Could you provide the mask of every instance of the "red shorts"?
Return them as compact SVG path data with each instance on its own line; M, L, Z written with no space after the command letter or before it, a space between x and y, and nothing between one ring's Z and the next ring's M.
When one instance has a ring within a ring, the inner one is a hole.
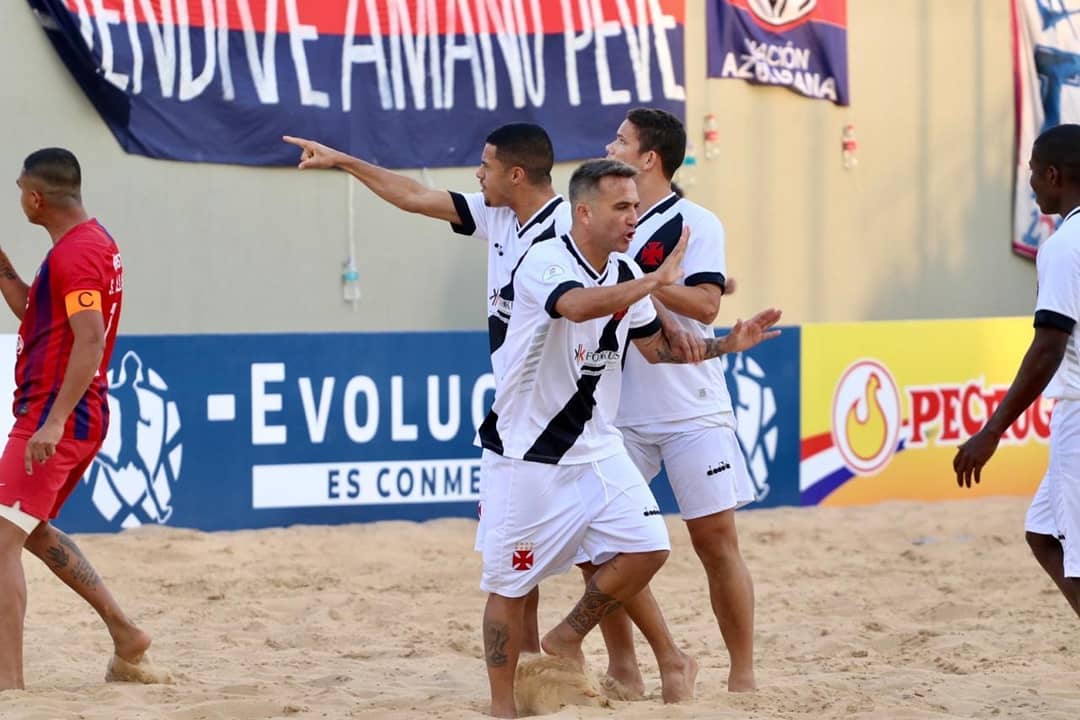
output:
M57 445L56 453L44 463L34 463L32 474L28 475L25 469L25 459L26 447L32 433L16 428L10 435L0 458L0 505L11 507L18 501L21 511L35 518L46 521L56 517L62 506L94 459L100 446L100 442L65 438Z

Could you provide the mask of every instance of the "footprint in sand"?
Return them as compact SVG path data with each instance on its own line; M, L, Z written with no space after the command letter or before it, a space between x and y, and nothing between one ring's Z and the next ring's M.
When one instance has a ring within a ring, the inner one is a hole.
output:
M170 684L174 681L169 671L156 668L150 660L149 655L143 655L135 664L125 660L114 654L109 663L105 676L106 682L126 682L148 684Z
M515 676L515 701L520 715L534 715L555 713L567 705L601 707L611 707L596 681L572 661L552 656L534 656L520 661Z

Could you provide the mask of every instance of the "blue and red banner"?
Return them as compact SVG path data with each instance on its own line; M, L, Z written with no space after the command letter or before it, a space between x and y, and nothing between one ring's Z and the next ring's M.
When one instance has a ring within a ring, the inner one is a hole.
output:
M602 155L627 110L638 105L657 106L684 117L684 0L249 0L27 0L60 55L126 151L153 157L190 161L261 165L292 165L297 151L279 140L283 134L308 136L389 167L439 167L477 163L485 136L495 127L514 120L539 123L551 134L559 161Z
M708 73L709 77L742 79L752 83L787 87L805 96L829 100L840 105L849 105L850 99L847 66L847 31L846 0L707 0L708 24Z
M1034 259L1039 247L1058 227L1062 218L1043 214L1036 203L1029 181L1030 173L1028 165L1034 140L1043 131L1060 124L1080 122L1080 25L1080 0L1011 0L1014 66L1016 153L1012 249L1018 254Z

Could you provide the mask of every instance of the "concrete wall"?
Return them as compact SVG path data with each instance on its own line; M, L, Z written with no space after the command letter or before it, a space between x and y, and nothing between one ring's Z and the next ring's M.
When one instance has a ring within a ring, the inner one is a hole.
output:
M688 0L689 16L703 19L687 24L688 127L700 150L703 117L710 111L719 115L722 155L715 161L701 159L688 195L717 212L728 227L728 272L742 281L739 293L726 301L720 324L770 303L784 308L788 322L1027 314L1034 300L1034 268L1009 250L1013 148L1012 82L1008 4L1002 0L854 0L849 3L849 57L853 103L848 109L733 80L705 80L704 0ZM173 163L125 155L59 60L24 2L9 2L0 9L0 103L5 140L0 146L0 169L14 181L25 153L44 145L64 145L76 151L84 165L86 205L118 238L126 261L125 333L166 333L460 329L483 327L484 249L473 241L456 237L441 223L404 214L372 197L340 174ZM24 222L12 184L7 201L0 200L0 242L28 279L47 248L47 235ZM357 246L364 297L356 310L343 302L339 277L351 226ZM435 186L466 190L476 188L472 168L411 173ZM851 172L841 166L840 131L846 122L856 123L860 165ZM564 190L572 165L557 167L556 186ZM14 319L2 318L0 333L15 328Z

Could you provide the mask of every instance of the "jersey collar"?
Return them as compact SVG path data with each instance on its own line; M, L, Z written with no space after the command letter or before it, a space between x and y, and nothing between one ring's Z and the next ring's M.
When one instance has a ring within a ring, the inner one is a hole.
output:
M679 196L672 192L666 196L655 204L638 219L637 224L639 226L651 216L665 212L673 206L679 200Z

